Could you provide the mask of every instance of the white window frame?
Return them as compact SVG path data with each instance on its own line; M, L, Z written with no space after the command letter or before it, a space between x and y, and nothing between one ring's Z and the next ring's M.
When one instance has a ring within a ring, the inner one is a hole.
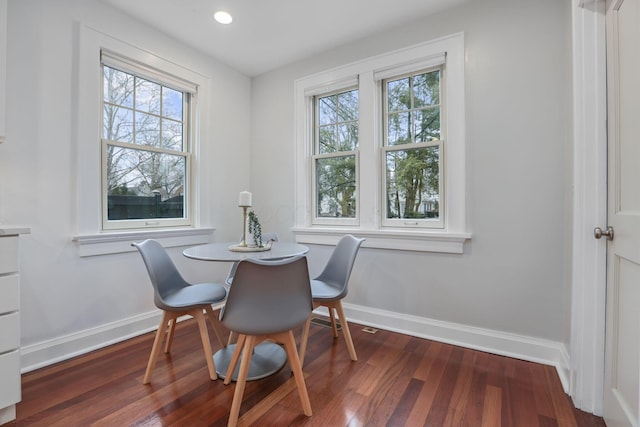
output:
M319 137L318 133L319 125L318 123L319 117L317 98L353 90L359 88L356 86L349 86L345 87L339 87L329 92L314 95L312 98L314 112L313 147L313 153L311 157L312 171L312 185L311 189L312 195L312 223L316 225L344 225L357 226L359 222L359 214L360 210L359 203L359 190L360 186L359 169L359 149L348 151L343 151L321 154L319 154ZM356 210L355 217L351 218L326 218L317 216L318 209L317 202L317 160L329 158L346 157L347 156L355 156L355 166L356 188L355 201L356 199Z
M165 72L127 58L107 50L101 50L101 77L105 66L154 82L166 87L182 92L188 99L183 99L183 122L183 150L179 153L170 153L166 150L130 143L101 139L101 175L102 226L102 230L121 230L159 228L182 226L190 227L193 223L193 218L191 206L193 202L191 163L192 155L191 151L193 146L192 135L193 120L198 89L196 84L171 75ZM184 214L182 218L156 218L121 220L108 220L107 168L105 156L108 145L135 150L142 150L175 155L181 155L185 160L184 194L183 198L184 208ZM101 130L103 127L102 122L103 114L101 114ZM102 105L104 97L100 99Z
M466 228L465 155L464 55L464 33L456 33L451 35L363 60L297 80L294 87L296 124L295 133L296 165L295 200L296 210L294 232L298 242L316 244L334 244L343 234L350 233L367 238L364 247L433 252L464 253L464 243L472 237ZM442 214L443 227L438 229L421 229L409 226L397 227L383 223L384 208L381 187L384 179L381 164L384 153L382 114L382 80L387 78L443 64L446 68L446 75L442 84L447 97L442 127L448 130L441 175L445 189L441 202L446 208ZM353 86L354 82L358 83L360 104L359 111L359 174L358 203L359 221L358 225L318 224L313 222L312 160L314 139L314 96Z
M382 88L383 117L382 124L383 146L381 156L381 171L385 172L380 174L382 179L380 184L381 200L386 200L387 196L386 191L386 157L389 152L415 150L424 148L437 147L439 151L439 167L440 175L438 192L440 211L446 214L447 207L445 203L443 171L444 160L445 156L444 152L447 130L442 124L446 124L446 109L445 74L444 70L445 58L433 58L433 62L443 62L437 66L413 71L409 73L403 73L390 77L381 80ZM426 142L415 142L408 144L388 145L387 129L389 113L386 106L387 98L385 83L389 80L412 76L418 73L426 73L440 69L440 109L441 135L440 139ZM444 229L444 221L442 214L436 219L387 218L385 206L381 206L380 212L383 227L423 228Z
M191 131L193 135L191 179L191 203L192 225L171 227L124 230L106 230L102 229L101 152L100 139L102 135L102 67L100 59L100 51L109 51L142 64L148 64L149 70L156 69L162 70L169 76L174 76L176 81L187 81L197 85L199 93L206 94L210 93L211 82L205 75L141 47L146 41L122 40L109 35L103 31L82 24L79 29L78 59L76 97L78 115L76 137L77 145L75 189L78 196L75 223L75 232L71 238L76 243L78 256L83 257L135 251L131 246L132 241L153 238L158 240L166 247L184 246L208 243L215 228L202 226L209 218L209 213L202 208L208 205L208 177L206 168L199 167L199 154L206 150L199 142L203 137L202 117L209 117L210 107L209 97L201 96L194 100ZM194 197L195 194L206 194L202 197Z

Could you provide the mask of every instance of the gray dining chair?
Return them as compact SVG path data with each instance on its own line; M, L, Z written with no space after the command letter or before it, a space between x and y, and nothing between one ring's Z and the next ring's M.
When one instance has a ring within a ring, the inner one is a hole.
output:
M242 355L236 383L228 424L234 427L237 423L245 386L255 346L267 339L284 345L289 363L294 375L304 414L308 416L313 415L293 332L294 329L303 325L312 312L312 301L307 261L304 256L297 256L277 261L267 261L248 259L240 261L225 305L220 314L220 320L226 328L238 334L238 340L224 380L226 386L230 383L238 361Z
M140 253L147 269L154 292L154 304L163 311L163 316L158 328L154 341L142 384L148 384L160 352L163 339L166 334L165 353L169 353L173 338L176 320L181 316L189 315L196 319L199 329L209 373L209 377L213 380L218 379L213 359L211 346L203 310L207 313L215 333L222 346L227 346L222 337L219 322L213 311L212 304L223 303L228 293L222 284L210 283L191 284L182 277L175 265L162 245L153 239L148 239L142 242L132 244Z
M262 240L263 244L267 244L269 242L279 242L279 237L278 233L274 232L262 233ZM239 262L234 262L231 267L225 280L226 285L231 285Z
M321 306L327 307L335 339L338 335L337 325L334 315L334 309L338 316L351 360L356 361L357 356L341 301L348 293L348 284L352 269L359 249L365 239L355 237L351 235L345 235L339 240L322 272L315 279L311 280L311 285L314 309ZM311 315L304 326L300 347L300 360L303 365L305 356L311 320Z

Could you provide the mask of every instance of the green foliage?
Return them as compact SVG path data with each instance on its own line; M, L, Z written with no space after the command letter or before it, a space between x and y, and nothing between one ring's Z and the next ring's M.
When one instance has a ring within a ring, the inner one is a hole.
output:
M320 159L317 160L317 210L318 216L328 216L327 212L332 212L331 216L337 216L350 218L355 217L355 198L356 186L355 155L337 157Z
M114 188L110 189L109 194L111 196L136 196L137 194L134 190L127 187L127 186L123 184Z
M417 218L434 217L438 215L439 187L439 162L440 152L437 146L414 148L414 144L441 140L440 107L440 69L410 76L387 82L387 110L386 133L388 146L403 146L407 149L388 152L386 161L387 167L387 218ZM420 210L421 205L425 206Z
M261 248L263 247L262 238L262 232L260 223L258 218L254 211L249 211L248 216L249 219L248 224L248 231L253 234L256 245Z
M423 202L433 202L433 198L439 194L439 150L435 147L424 148L390 152L387 157L387 218L424 218L427 213L418 211ZM404 206L400 205L404 200Z
M316 188L317 216L322 217L355 217L356 170L354 154L345 154L358 149L358 91L354 90L328 95L318 99L318 154L331 154L332 156L316 159Z

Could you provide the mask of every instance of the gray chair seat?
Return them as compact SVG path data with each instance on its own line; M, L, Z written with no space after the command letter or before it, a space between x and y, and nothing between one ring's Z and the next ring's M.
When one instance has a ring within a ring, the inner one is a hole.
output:
M156 301L156 306L165 310L172 311L179 311L195 306L199 306L205 304L213 304L218 303L225 299L226 295L226 290L218 284L212 283L202 283L191 285L180 289L164 296L164 303L161 301Z
M311 285L312 293L314 301L334 301L343 298L342 292L344 290L334 283L314 279L310 281Z

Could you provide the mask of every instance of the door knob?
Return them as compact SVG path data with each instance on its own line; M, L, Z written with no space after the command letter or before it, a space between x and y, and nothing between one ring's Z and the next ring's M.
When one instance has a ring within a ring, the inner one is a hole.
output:
M613 240L614 236L614 231L613 227L609 226L608 226L606 230L604 231L599 227L594 228L594 236L596 239L600 239L601 237L605 236L607 240Z

